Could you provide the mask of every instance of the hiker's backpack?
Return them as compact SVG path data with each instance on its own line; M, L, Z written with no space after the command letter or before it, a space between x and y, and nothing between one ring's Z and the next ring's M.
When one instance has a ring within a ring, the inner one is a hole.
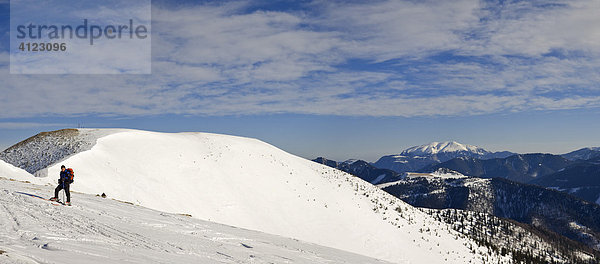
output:
M67 171L67 180L69 183L73 183L74 181L74 170L71 168L69 168L65 171Z

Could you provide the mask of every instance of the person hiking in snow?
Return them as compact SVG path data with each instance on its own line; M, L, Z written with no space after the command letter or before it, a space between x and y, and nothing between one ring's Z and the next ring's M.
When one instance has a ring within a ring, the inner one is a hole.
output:
M55 191L55 195L49 200L54 201L58 201L58 194L60 190L64 190L66 195L66 201L65 205L71 206L70 197L70 187L72 176L69 171L68 171L64 165L62 165L61 168L60 177L58 181L59 185L56 187Z

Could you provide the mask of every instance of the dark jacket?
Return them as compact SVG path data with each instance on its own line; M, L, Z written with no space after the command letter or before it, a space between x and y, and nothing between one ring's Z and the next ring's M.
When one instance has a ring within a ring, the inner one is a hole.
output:
M61 171L60 174L60 182L68 183L72 183L70 182L71 176L68 170L64 170L66 171Z

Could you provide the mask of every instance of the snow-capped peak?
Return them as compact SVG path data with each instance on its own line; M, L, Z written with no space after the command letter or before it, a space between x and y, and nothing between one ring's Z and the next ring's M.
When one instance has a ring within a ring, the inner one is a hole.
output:
M349 159L345 161L342 163L348 164L352 164L356 162L357 161L359 160L357 159Z
M489 152L476 146L466 144L462 144L455 141L447 141L445 142L433 142L429 144L417 146L412 147L405 150L400 154L405 155L413 156L418 155L434 155L440 153L463 152L470 152L478 154L485 154Z
M431 173L431 175L436 177L443 178L466 178L468 177L456 171L445 168L440 168L435 171Z

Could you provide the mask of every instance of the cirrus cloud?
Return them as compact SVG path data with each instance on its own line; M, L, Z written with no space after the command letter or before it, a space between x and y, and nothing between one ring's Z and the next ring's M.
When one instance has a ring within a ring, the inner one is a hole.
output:
M8 75L8 53L1 53L0 117L7 118L53 115L109 115L128 116L161 114L224 115L290 113L329 115L405 116L469 115L488 113L600 107L600 55L598 43L600 38L599 4L595 1L528 1L502 2L464 0L460 1L378 1L366 3L312 2L293 11L254 10L251 2L173 6L156 5L153 9L152 76L118 75ZM67 97L70 104L62 103Z

